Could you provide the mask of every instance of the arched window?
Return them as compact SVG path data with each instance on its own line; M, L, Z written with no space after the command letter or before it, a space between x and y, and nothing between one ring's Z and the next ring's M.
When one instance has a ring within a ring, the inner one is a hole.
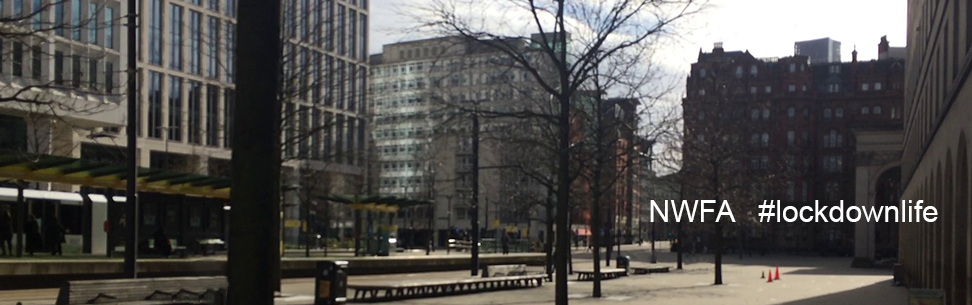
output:
M881 107L879 106L874 106L874 108L872 112L876 115L880 115L882 111Z
M755 146L756 145L758 144L760 139L759 140L759 135L754 133L751 138L751 144Z
M865 115L869 114L870 110L869 107L865 106L861 108L861 114Z
M757 67L754 64L750 69L750 74L754 76L757 75L758 71Z
M826 108L824 111L824 118L828 119L832 117L832 112L830 108Z
M891 108L891 117L892 119L896 118L896 108L892 107L894 108Z
M759 117L759 110L757 109L752 109L752 113L751 117L753 120L757 120Z
M837 136L838 138L837 131L835 130L831 130L829 138L830 142L829 147L837 147Z
M793 131L788 131L787 134L787 141L788 145L795 145L795 132Z
M740 66L738 66L736 70L736 76L737 78L741 78L743 74L743 68Z
M837 137L837 143L836 147L842 147L843 145L843 134L838 134Z
M769 119L770 114L770 110L768 108L764 108L762 112L763 116L762 114L764 120L767 119Z
M787 111L787 116L790 118L794 118L795 116L795 108L791 107L789 107Z
M706 69L702 68L701 70L700 68L699 75L701 78L705 78L706 76Z
M762 136L762 146L766 147L767 146L769 145L769 137L768 133L763 133Z
M835 110L835 114L836 118L842 118L844 114L843 108L841 107L840 107Z
M789 72L791 72L791 73L796 71L796 67L795 63L790 63L789 68Z

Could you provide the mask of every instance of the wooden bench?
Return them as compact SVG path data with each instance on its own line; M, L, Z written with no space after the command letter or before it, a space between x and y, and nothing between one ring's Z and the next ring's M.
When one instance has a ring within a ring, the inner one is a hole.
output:
M641 275L645 274L658 273L666 273L670 272L671 267L632 267L631 269L633 274Z
M626 276L628 272L624 269L607 268L599 270L603 279L613 279L618 278L622 276ZM578 274L577 280L580 281L594 280L595 275L595 271L585 270L580 271L575 269L574 272Z
M57 296L56 305L93 304L104 304L102 303L137 305L172 304L198 304L221 305L225 303L226 290L228 286L226 277L181 277L173 278L129 279L76 281L69 281L62 285Z
M524 275L522 276L512 276L456 280L452 281L418 282L384 285L348 285L348 288L355 290L353 301L364 302L389 301L463 294L491 291L507 290L542 286L546 275Z

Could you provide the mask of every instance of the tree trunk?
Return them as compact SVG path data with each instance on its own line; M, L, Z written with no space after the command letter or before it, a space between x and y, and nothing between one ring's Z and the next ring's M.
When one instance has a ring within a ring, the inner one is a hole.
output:
M548 189L546 212L546 227L547 233L545 236L546 241L544 245L544 250L546 255L546 259L545 263L548 281L552 282L554 280L553 255L553 251L554 235L553 231L555 219L554 218L553 195L553 189Z

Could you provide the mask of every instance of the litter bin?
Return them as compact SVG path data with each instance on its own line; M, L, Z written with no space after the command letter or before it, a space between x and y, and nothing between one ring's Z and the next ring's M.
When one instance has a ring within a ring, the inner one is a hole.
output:
M626 274L630 272L630 256L618 256L616 260L616 264L617 268L624 269Z
M315 289L315 298L314 305L323 305L344 304L347 300L347 273L348 261L320 261L317 265L317 271Z

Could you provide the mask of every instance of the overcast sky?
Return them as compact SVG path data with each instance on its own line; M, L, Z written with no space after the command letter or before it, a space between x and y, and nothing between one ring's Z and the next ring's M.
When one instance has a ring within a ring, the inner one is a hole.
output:
M690 63L694 62L700 48L706 52L711 51L714 42L723 42L726 51L749 50L755 57L780 57L792 55L794 41L830 37L842 43L842 61L849 61L855 46L859 53L859 60L868 60L877 58L877 45L881 36L887 35L892 46L905 46L906 1L898 0L713 0L703 13L695 16L681 28L682 37L670 43L670 47L655 55L654 62L662 62L679 77L687 73ZM397 42L425 38L414 34L407 34L402 30L410 25L411 19L398 13L404 9L401 4L420 5L431 0L372 0L370 6L371 23L370 42L371 53L380 53L382 45Z

